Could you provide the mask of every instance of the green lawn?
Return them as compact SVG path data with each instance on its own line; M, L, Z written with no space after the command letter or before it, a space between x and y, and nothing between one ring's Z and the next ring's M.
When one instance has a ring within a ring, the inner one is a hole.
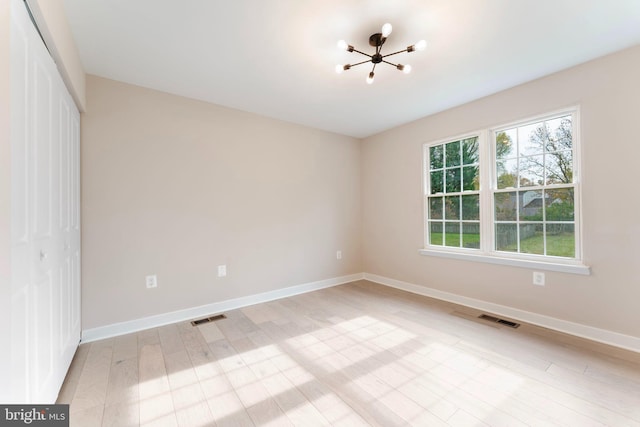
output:
M471 247L475 248L479 247L480 241L480 234L463 234L463 247ZM445 246L460 247L460 238L458 234L446 234L446 241ZM442 245L442 233L431 233L431 243L437 245Z
M565 257L575 257L574 246L575 248L574 236L572 233L562 233L560 234L547 236L547 255ZM522 241L520 253L543 254L543 238L542 233L539 233ZM479 234L463 234L463 243L462 247L471 247L475 248L479 247L480 238ZM447 234L446 239L445 246L460 247L460 237L456 234ZM431 244L438 245L442 245L442 233L431 233L430 238ZM517 252L517 245L513 244L502 248L500 250L513 252Z

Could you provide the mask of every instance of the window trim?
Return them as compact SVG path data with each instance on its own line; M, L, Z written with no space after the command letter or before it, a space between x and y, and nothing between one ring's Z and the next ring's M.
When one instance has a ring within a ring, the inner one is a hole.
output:
M422 186L423 208L423 247L418 252L423 255L536 269L586 275L590 275L590 267L583 264L582 232L581 161L580 109L578 105L506 123L500 124L460 135L440 139L423 144L423 181ZM495 250L495 210L493 206L493 199L496 188L495 165L496 163L494 141L496 133L502 129L522 126L558 117L565 115L572 115L573 139L572 149L574 161L572 189L574 189L575 205L575 258L570 258L499 251ZM429 147L478 136L480 173L480 221L481 239L480 248L467 248L433 245L429 243L429 171Z

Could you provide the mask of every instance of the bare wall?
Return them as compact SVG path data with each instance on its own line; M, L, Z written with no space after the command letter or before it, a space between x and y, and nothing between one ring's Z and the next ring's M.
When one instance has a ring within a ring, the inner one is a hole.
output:
M640 321L638 306L640 299L640 276L636 269L640 252L640 200L637 196L635 175L638 169L640 149L636 126L640 117L640 47L636 47L417 121L365 139L362 146L363 230L363 265L366 272L439 290L633 336L640 337ZM532 270L528 269L422 256L417 253L423 245L422 144L577 104L581 107L582 158L583 184L582 192L585 263L593 268L590 277L546 271L546 287L532 286Z
M82 118L82 236L83 330L339 276L361 272L360 140L337 135L89 75L87 79L87 111ZM145 275L158 275L158 289L145 289ZM218 265L227 264L228 276L220 279L216 274ZM336 260L336 250L343 250L343 260Z

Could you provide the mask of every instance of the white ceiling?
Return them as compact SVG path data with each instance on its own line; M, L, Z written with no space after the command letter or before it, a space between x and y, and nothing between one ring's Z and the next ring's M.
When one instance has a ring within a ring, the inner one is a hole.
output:
M85 69L88 73L351 136L364 137L640 43L640 0L232 0L63 0ZM382 52L390 53L426 38L429 44L425 51L396 55L391 61L412 64L413 73L406 75L386 64L377 65L374 85L364 83L371 64L364 64L338 75L334 65L362 61L367 57L338 50L335 43L341 38L367 53L374 49L368 45L368 36L378 31L386 21L394 26Z

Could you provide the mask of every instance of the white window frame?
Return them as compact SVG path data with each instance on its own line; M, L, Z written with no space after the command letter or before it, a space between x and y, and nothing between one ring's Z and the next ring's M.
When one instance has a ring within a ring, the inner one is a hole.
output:
M580 112L578 106L577 106L494 126L484 129L423 144L423 206L424 248L419 250L420 254L424 255L497 264L552 271L589 275L591 269L583 263L582 240L582 210L581 199ZM572 115L573 184L575 204L575 257L571 258L500 251L495 251L495 220L493 202L496 181L495 136L498 131L551 119L567 115ZM480 197L480 249L430 245L429 240L429 224L428 220L430 187L429 176L429 151L430 147L468 138L478 136L479 149Z

